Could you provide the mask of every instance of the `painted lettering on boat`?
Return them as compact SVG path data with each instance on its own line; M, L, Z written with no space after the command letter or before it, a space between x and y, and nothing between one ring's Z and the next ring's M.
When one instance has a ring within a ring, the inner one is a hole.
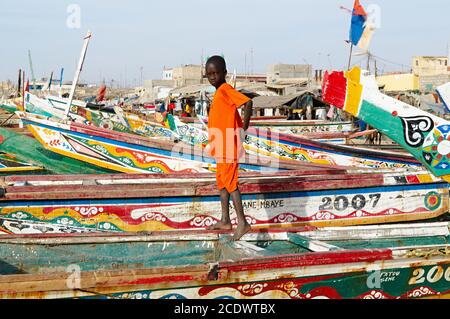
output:
M393 271L389 272L385 272L381 273L381 282L391 282L395 281L395 280L400 274L400 272L398 271Z
M276 208L285 207L285 203L284 200L254 200L250 201L243 201L242 204L244 209L252 209L271 208ZM232 204L230 202L230 208L234 208Z
M437 265L432 267L427 271L423 268L416 268L413 272L411 277L408 282L409 285L421 284L426 282L431 283L435 283L443 279L450 283L450 268L447 264L445 271L443 266Z
M343 211L351 206L354 210L359 210L363 209L367 205L371 205L371 208L375 208L377 205L381 197L380 192L375 194L369 194L367 198L361 194L356 195L352 198L345 196L337 196L333 199L332 197L323 197L322 202L323 204L319 206L319 210L332 210L334 209L339 211Z

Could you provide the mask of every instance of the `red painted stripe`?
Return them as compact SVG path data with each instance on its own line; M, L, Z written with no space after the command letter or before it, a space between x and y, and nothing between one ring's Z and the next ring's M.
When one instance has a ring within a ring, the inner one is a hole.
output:
M194 181L198 178L215 178L215 173L191 173L187 174L183 173L163 174L143 174L93 174L85 175L81 174L75 175L13 175L4 177L6 183L11 183L23 181L68 181L91 180L104 180L111 179L115 180L136 179L150 179L157 180L162 178L167 179L188 179ZM307 162L301 170L278 171L270 172L239 172L239 178L253 177L296 176L310 175L345 173L345 170L338 170L331 167L327 169L314 166L310 167Z
M408 175L407 174L406 179L409 184L420 184L420 182L419 178L415 175Z
M186 282L198 279L191 275L176 275L174 276L165 276L148 278L144 278L136 280L130 281L121 281L116 284L118 284L126 286L131 285L141 285L156 284L165 282L167 283L182 282Z
M236 262L224 262L219 264L219 269L236 272L243 271L252 271L261 270L269 268L279 268L277 269L287 268L309 266L329 265L345 263L370 262L393 259L392 251L388 249L377 249L373 250L364 250L346 251L310 253L304 254L288 255L273 257L264 257L256 259Z
M109 185L59 185L37 186L10 186L6 187L6 194L0 201L26 199L70 199L93 198L138 198L185 196L187 197L198 196L210 196L219 194L218 193L214 178L210 181L185 184L177 183L161 183ZM382 186L384 182L383 174L347 174L345 175L328 175L305 176L297 177L293 176L286 179L281 179L276 176L258 179L259 180L241 180L239 186L242 194L268 193L280 193L290 191L305 191L309 190L354 188Z
M338 108L343 109L345 104L347 85L347 80L344 76L344 72L330 72L326 71L324 77L322 89L322 99L326 102Z
M278 279L273 281L257 282L253 282L254 287L255 285L259 289L251 289L249 284L248 289L243 288L243 283L230 284L226 285L206 286L201 287L198 292L199 296L206 296L216 290L227 288L233 289L237 291L241 294L248 297L257 296L270 291L280 291L285 293L292 298L304 298L306 297L299 292L304 284L319 283L333 279L337 281L345 277L345 274L334 274L332 275L314 276L302 278L296 278ZM326 287L321 287L312 290L312 297L317 296L331 296L336 298L340 298L339 294L332 288Z

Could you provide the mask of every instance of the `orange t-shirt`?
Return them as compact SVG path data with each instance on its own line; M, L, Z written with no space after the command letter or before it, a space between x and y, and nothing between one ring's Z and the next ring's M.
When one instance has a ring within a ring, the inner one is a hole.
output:
M208 140L210 147L211 156L215 157L216 161L229 162L236 162L243 152L238 129L243 127L242 120L238 112L238 108L251 100L227 83L223 83L217 90L214 96L209 113L208 124L208 130L209 136Z

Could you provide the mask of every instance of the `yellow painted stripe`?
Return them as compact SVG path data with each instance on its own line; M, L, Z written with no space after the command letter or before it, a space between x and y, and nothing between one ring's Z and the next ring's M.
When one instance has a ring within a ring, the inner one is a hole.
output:
M45 169L43 167L35 166L25 166L23 167L10 167L0 168L0 172L8 172L25 171L32 171L41 170Z
M359 68L353 68L352 70L345 73L345 77L347 78L347 94L344 109L347 112L355 116L359 114L360 105L361 105L362 92L363 88L360 83L361 71Z
M31 125L27 125L28 128L39 142L47 149L53 152L69 157L85 162L101 167L121 172L126 173L141 173L146 171L135 169L128 169L128 168L113 164L103 162L99 160L96 160L86 156L84 156L70 152L64 151L50 146L41 138L39 134Z
M429 183L433 182L433 179L431 175L427 174L420 174L416 176L418 177L418 178L421 183Z

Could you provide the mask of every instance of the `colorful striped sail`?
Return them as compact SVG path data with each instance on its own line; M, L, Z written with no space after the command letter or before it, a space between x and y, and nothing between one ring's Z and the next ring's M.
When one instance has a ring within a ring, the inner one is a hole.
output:
M352 13L351 25L350 32L350 40L352 44L364 50L367 50L369 46L375 28L368 21L368 16L364 9L360 3L359 0L355 0L354 7Z

